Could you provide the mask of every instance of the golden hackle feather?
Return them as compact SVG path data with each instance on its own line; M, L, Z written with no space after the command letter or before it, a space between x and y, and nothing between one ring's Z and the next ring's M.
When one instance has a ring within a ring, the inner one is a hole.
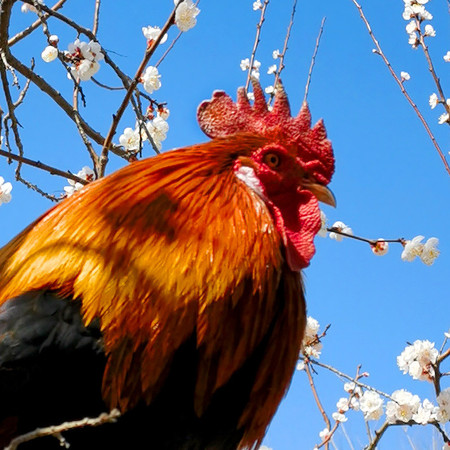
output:
M198 416L204 412L214 392L226 383L263 339L267 339L267 352L240 423L247 431L243 441L244 447L260 440L288 385L294 368L304 327L304 307L299 276L285 268L280 247L280 239L265 202L234 175L233 164L237 156L246 156L267 143L267 138L245 135L238 135L175 151L134 163L111 175L90 185L53 208L31 225L0 251L0 303L28 291L46 289L81 300L83 317L86 325L95 318L100 319L108 361L105 373L103 394L110 407L131 408L142 398L150 402L163 382L174 353L189 336L196 332L198 352L198 375L195 396L195 408ZM276 294L281 278L284 292L282 307Z

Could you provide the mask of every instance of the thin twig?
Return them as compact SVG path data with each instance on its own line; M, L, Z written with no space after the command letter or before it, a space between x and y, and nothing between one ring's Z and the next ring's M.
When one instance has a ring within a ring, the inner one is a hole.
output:
M378 41L375 37L368 21L363 12L362 8L356 0L351 0L358 10L363 21L376 48L375 53L381 56L389 71L399 87L401 91L411 106L422 123L436 149L441 159L448 174L450 175L450 167L446 159L427 122L405 88L403 83L393 69L389 61L383 52Z
M330 421L325 411L319 398L311 372L308 360L306 363L305 361L305 370L307 374L309 382L314 398L328 430L330 430L331 426Z
M12 440L5 450L15 450L21 444L40 437L56 435L62 432L87 426L95 427L108 423L114 422L121 416L119 410L115 409L108 413L103 413L95 418L85 418L77 421L65 422L59 425L42 428L39 428L31 432L22 435Z
M5 157L36 168L43 170L51 174L63 177L85 185L89 182L69 172L63 171L40 162L41 161L35 161L25 157L8 152L4 150L0 149L0 155Z
M99 24L99 20L100 8L101 0L96 0L95 3L94 19L93 24L92 32L94 36L96 36L98 31Z
M375 432L375 436L371 442L363 449L365 450L374 450L379 442L381 438L390 425L388 422L384 422L380 429L376 430Z
M261 10L260 19L256 27L256 32L255 39L250 59L249 67L245 86L245 90L247 93L250 84L251 76L252 71L257 49L260 41L261 28L265 20L265 14L267 7L269 3L269 0L265 0L262 6Z
M327 232L331 232L353 239L365 242L371 245L375 245L380 242L393 243L399 243L403 245L404 245L405 241L405 239L404 238L392 239L369 239L358 236L352 235L354 234L349 234L342 231L339 228L335 227L327 227Z
M8 46L11 47L22 39L29 35L30 34L42 24L41 19L37 19L34 23L24 30L18 33L14 36L8 40ZM59 0L50 10L55 11L59 9L63 6L66 1L67 0ZM48 13L45 17L44 15L44 20L45 20L49 17Z
M331 366L313 359L308 358L308 361L313 364L326 369L334 373L340 377L348 380L353 382L357 385L365 389L373 391L386 398L393 401L392 397L384 392L370 386L366 384L362 383L358 380L355 380L355 378L347 374L346 374Z
M292 27L294 23L294 19L296 10L297 0L294 0L290 17L290 21L288 25L284 43L282 52L279 56L279 60L277 72L276 72L273 86L276 88L280 79L281 72L285 68L284 61L287 50ZM271 102L274 97L275 93L275 88L269 98L268 102L268 106L270 106Z
M58 198L53 195L47 193L41 189L35 184L32 183L22 177L20 173L16 175L16 180L24 184L28 188L33 190L44 197L54 202L57 202L61 200L61 198Z
M307 80L305 87L304 97L303 102L306 102L308 96L310 83L311 83L312 74L315 64L316 56L319 48L321 37L323 32L326 19L326 17L323 17L322 20L318 35L316 39L315 47L314 50L309 69Z

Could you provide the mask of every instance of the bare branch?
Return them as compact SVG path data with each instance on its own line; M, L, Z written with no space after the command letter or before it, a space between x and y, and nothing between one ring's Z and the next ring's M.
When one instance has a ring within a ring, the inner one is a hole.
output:
M42 21L41 19L37 19L34 23L24 30L18 33L14 36L8 40L8 46L11 47L22 39L29 35L36 29L41 25ZM59 9L63 6L66 1L67 0L59 0L50 10L55 11ZM46 14L43 19L44 20L46 20L49 16L49 14Z
M94 20L93 27L92 31L93 35L97 35L99 24L99 18L100 10L101 0L96 0L95 3Z
M281 72L285 68L284 61L285 57L288 47L288 43L290 36L291 31L294 21L296 9L297 0L294 0L291 15L286 34L282 52L279 56L279 62L277 71L275 75L275 78L273 86L276 88L280 79ZM275 94L275 88L270 96L268 102L268 106L269 106Z
M326 17L323 17L317 38L313 54L311 61L309 70L307 80L305 87L305 90L303 102L306 102L309 91L309 87L311 82L312 74L315 63L316 57L319 47L321 38L324 28Z
M16 450L18 446L23 443L28 442L37 438L47 436L55 436L65 431L66 431L87 426L95 427L108 423L114 422L121 416L119 410L115 409L108 413L103 413L95 418L85 418L77 421L65 422L59 425L42 428L39 428L33 431L20 436L12 440L5 450Z
M23 156L8 152L4 150L0 149L0 155L5 157L19 162L19 163L28 165L45 171L51 174L63 177L85 185L89 182L69 172L63 171L40 162L32 160Z

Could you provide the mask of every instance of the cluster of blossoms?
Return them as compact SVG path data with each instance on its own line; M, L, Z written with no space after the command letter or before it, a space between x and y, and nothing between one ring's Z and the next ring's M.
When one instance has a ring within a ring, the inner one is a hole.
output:
M430 21L433 17L425 8L425 6L429 0L404 0L404 8L403 17L408 23L406 26L406 31L409 37L408 42L412 47L413 49L417 49L420 45L424 45L423 39L436 36L436 32L431 24L426 24L423 29L421 28L424 21ZM447 104L446 112L441 115L438 119L438 124L450 123L450 116L448 112L450 107L450 99L439 98L436 93L430 94L429 103L431 108L434 109L438 103ZM409 80L411 76L406 72L401 72L401 81ZM443 57L445 62L450 62L450 50Z
M302 344L302 348L301 353L306 357L310 357L319 358L321 353L322 345L319 334L318 334L320 326L319 322L315 319L309 316L308 315L303 339ZM304 370L304 363L300 362L297 366L297 370Z
M82 81L88 81L100 68L99 60L100 61L104 59L104 55L101 51L101 47L99 43L91 40L89 43L76 39L74 43L70 43L67 51L64 52L64 60L71 64L71 74L74 79ZM57 58L58 54L58 49L57 47L59 40L58 36L52 35L49 39L49 45L45 48L41 54L42 59L46 62L51 62Z
M12 186L10 182L5 182L3 177L0 176L0 205L4 203L8 203L10 202L12 197L11 194Z
M65 60L72 64L71 73L74 78L83 81L89 80L96 73L97 73L100 67L99 62L104 59L104 54L102 53L100 44L91 40L89 43L83 42L78 39L73 43L69 44L68 51L64 52Z
M175 5L179 4L176 11L175 16L175 23L179 30L183 32L187 31L195 26L197 22L196 18L200 11L191 0L185 0L180 4L180 0L174 0Z
M83 188L84 185L71 179L67 179L69 186L65 186L64 189L65 193L65 197L69 197L73 195L77 191ZM95 175L94 171L90 168L85 165L76 175L80 178L90 182L94 180Z
M128 127L125 129L123 134L119 137L119 142L126 150L134 153L140 150L143 144L148 138L147 132L149 134L158 150L161 150L162 146L162 142L166 139L169 126L166 120L169 114L169 110L165 108L160 113L159 111L156 117L141 125L141 127L138 123L134 129Z
M404 374L408 373L414 379L432 382L435 376L434 365L436 362L439 355L438 350L434 347L434 343L427 340L417 340L411 345L407 346L401 354L397 358L397 365Z
M421 241L425 238L419 235L415 237L411 240L407 240L403 242L404 247L403 251L401 255L402 260L410 262L414 260L418 256L424 264L428 265L432 265L440 253L437 247L439 240L434 237L428 239L424 244Z
M259 80L260 76L260 72L259 72L261 65L259 61L255 59L252 66L251 77L256 80ZM250 66L250 59L248 58L244 58L246 59L241 60L240 65L241 70L244 71L249 70Z

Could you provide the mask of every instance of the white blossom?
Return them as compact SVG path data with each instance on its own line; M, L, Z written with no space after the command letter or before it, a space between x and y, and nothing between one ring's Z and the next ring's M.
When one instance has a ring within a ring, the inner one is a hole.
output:
M244 58L246 59L241 60L240 65L241 70L244 71L248 70L250 66L250 62L249 58Z
M131 151L137 151L140 149L140 145L143 140L140 135L138 127L134 129L127 127L119 138L119 142L126 150Z
M338 411L342 413L348 411L349 407L349 402L347 398L343 397L341 397L336 404Z
M371 249L374 254L380 256L386 255L389 249L389 243L384 240L384 239L381 238L377 240L375 244L371 245Z
M400 76L401 74L401 79L402 81L406 81L410 80L410 76L408 72L402 71L401 70Z
M439 103L438 96L437 97L436 93L432 93L429 98L429 102L431 109L434 109L437 105Z
M427 399L424 399L423 403L419 405L418 411L414 414L412 418L416 423L420 424L425 425L436 418L436 416L438 409L434 404Z
M146 26L148 27L142 27L142 31L144 36L148 41L155 40L157 39L161 32L161 29L158 27ZM167 32L162 38L160 42L162 44L166 42L168 37Z
M417 35L414 31L414 33L409 34L408 44L410 44L414 49L418 49L417 48L419 44L419 40Z
M51 45L49 45L42 51L41 55L42 59L46 62L50 62L56 59L58 55L58 49L55 47Z
M167 120L170 114L170 112L169 108L165 107L163 107L158 110L158 116L162 118L163 120Z
M425 26L425 32L424 34L425 36L434 37L436 36L436 33L432 25L428 24L426 25Z
M21 12L24 13L32 12L36 13L38 12L35 6L26 3L22 3L24 4L21 7ZM41 4L45 4L43 2L43 0L37 0L37 3Z
M265 89L265 93L268 94L273 94L275 90L273 86L274 85L270 85L271 86L267 86Z
M11 195L12 185L10 182L4 182L4 178L0 176L0 205L4 203L8 203L11 201L12 197Z
M417 25L415 20L411 20L406 26L406 32L409 34L411 34L417 31Z
M262 4L260 0L258 0L253 2L253 10L255 11L259 9L262 9Z
M438 257L440 253L438 249L436 248L439 242L438 238L433 237L428 239L426 243L424 245L420 257L423 263L427 265L432 265L437 257Z
M333 224L332 228L336 228L339 232L345 233L351 235L353 235L353 230L341 221L337 221ZM334 232L330 232L329 237L338 241L342 241L342 240L344 236L338 233Z
M276 64L272 64L274 65L271 65L268 69L267 73L270 74L271 74L275 73L277 69L277 65Z
M378 420L382 416L383 412L383 400L380 395L376 392L370 390L366 390L362 396L359 401L360 409L363 413L366 420Z
M388 423L394 423L398 421L403 422L408 422L412 419L413 415L417 413L420 405L420 399L417 395L413 395L413 394L403 389L395 391L392 395L393 401L388 401L386 407L386 415Z
M247 92L247 98L252 101L254 101L255 97L254 98L254 93L252 92Z
M435 344L427 340L416 340L412 345L408 345L397 358L397 364L400 370L402 370L404 374L409 373L409 375L416 379L424 381L433 381L435 373L433 366L436 362L439 352L434 346Z
M260 79L260 75L259 71L255 70L252 70L251 73L251 78L258 81Z
M71 72L73 77L82 81L88 81L91 77L97 73L100 68L99 62L95 61L91 61L84 58L81 62L74 67L71 68Z
M52 35L48 38L48 42L51 44L55 44L54 45L58 44L59 40L59 37L56 35Z
M321 441L326 441L330 436L330 430L328 428L324 428L320 433L319 431L319 437L323 440Z
M156 146L159 151L162 147L161 142L165 140L167 136L167 133L169 129L169 125L161 116L157 116L156 118L146 124L146 127ZM143 137L144 135L146 139L146 135L144 132Z
M410 262L414 260L416 256L420 256L422 252L423 248L423 244L421 242L425 237L420 235L415 237L411 240L406 240L403 251L401 255L402 260Z
M321 217L321 227L317 234L321 237L325 238L326 237L328 232L327 229L327 218L324 212L321 209L320 213Z
M447 122L449 122L449 114L447 113L442 114L439 118L438 121L439 124L443 124Z
M281 54L279 50L280 49L277 49L273 51L272 54L273 59L275 59L279 58Z
M71 179L67 179L69 186L65 186L64 189L66 197L70 197L72 195L77 191L81 190L84 185ZM93 180L95 175L94 171L88 166L84 166L76 175L80 178L89 181Z
M348 420L346 416L343 414L339 412L334 412L332 415L332 417L335 421L340 422L346 422Z
M181 32L185 32L192 28L196 25L197 20L196 19L197 15L200 13L200 9L195 6L191 0L185 0L177 7L175 15L175 23ZM174 0L175 5L178 4L179 0Z
M450 388L446 388L445 390L441 391L437 398L437 402L439 406L438 411L437 409L436 416L437 420L441 423L447 423L450 419Z
M344 385L344 390L349 393L354 395L354 397L360 398L362 395L362 391L360 387L358 386L353 382L346 382Z
M308 315L307 320L304 336L302 343L302 351L304 355L308 356L312 356L319 359L321 353L322 345L318 337L318 333L320 326L318 321Z
M450 51L446 51L448 52L443 56L444 61L446 62L450 62Z
M145 71L141 77L141 81L145 90L146 91L151 94L153 91L158 90L161 86L160 75L157 68L153 66L148 66Z

